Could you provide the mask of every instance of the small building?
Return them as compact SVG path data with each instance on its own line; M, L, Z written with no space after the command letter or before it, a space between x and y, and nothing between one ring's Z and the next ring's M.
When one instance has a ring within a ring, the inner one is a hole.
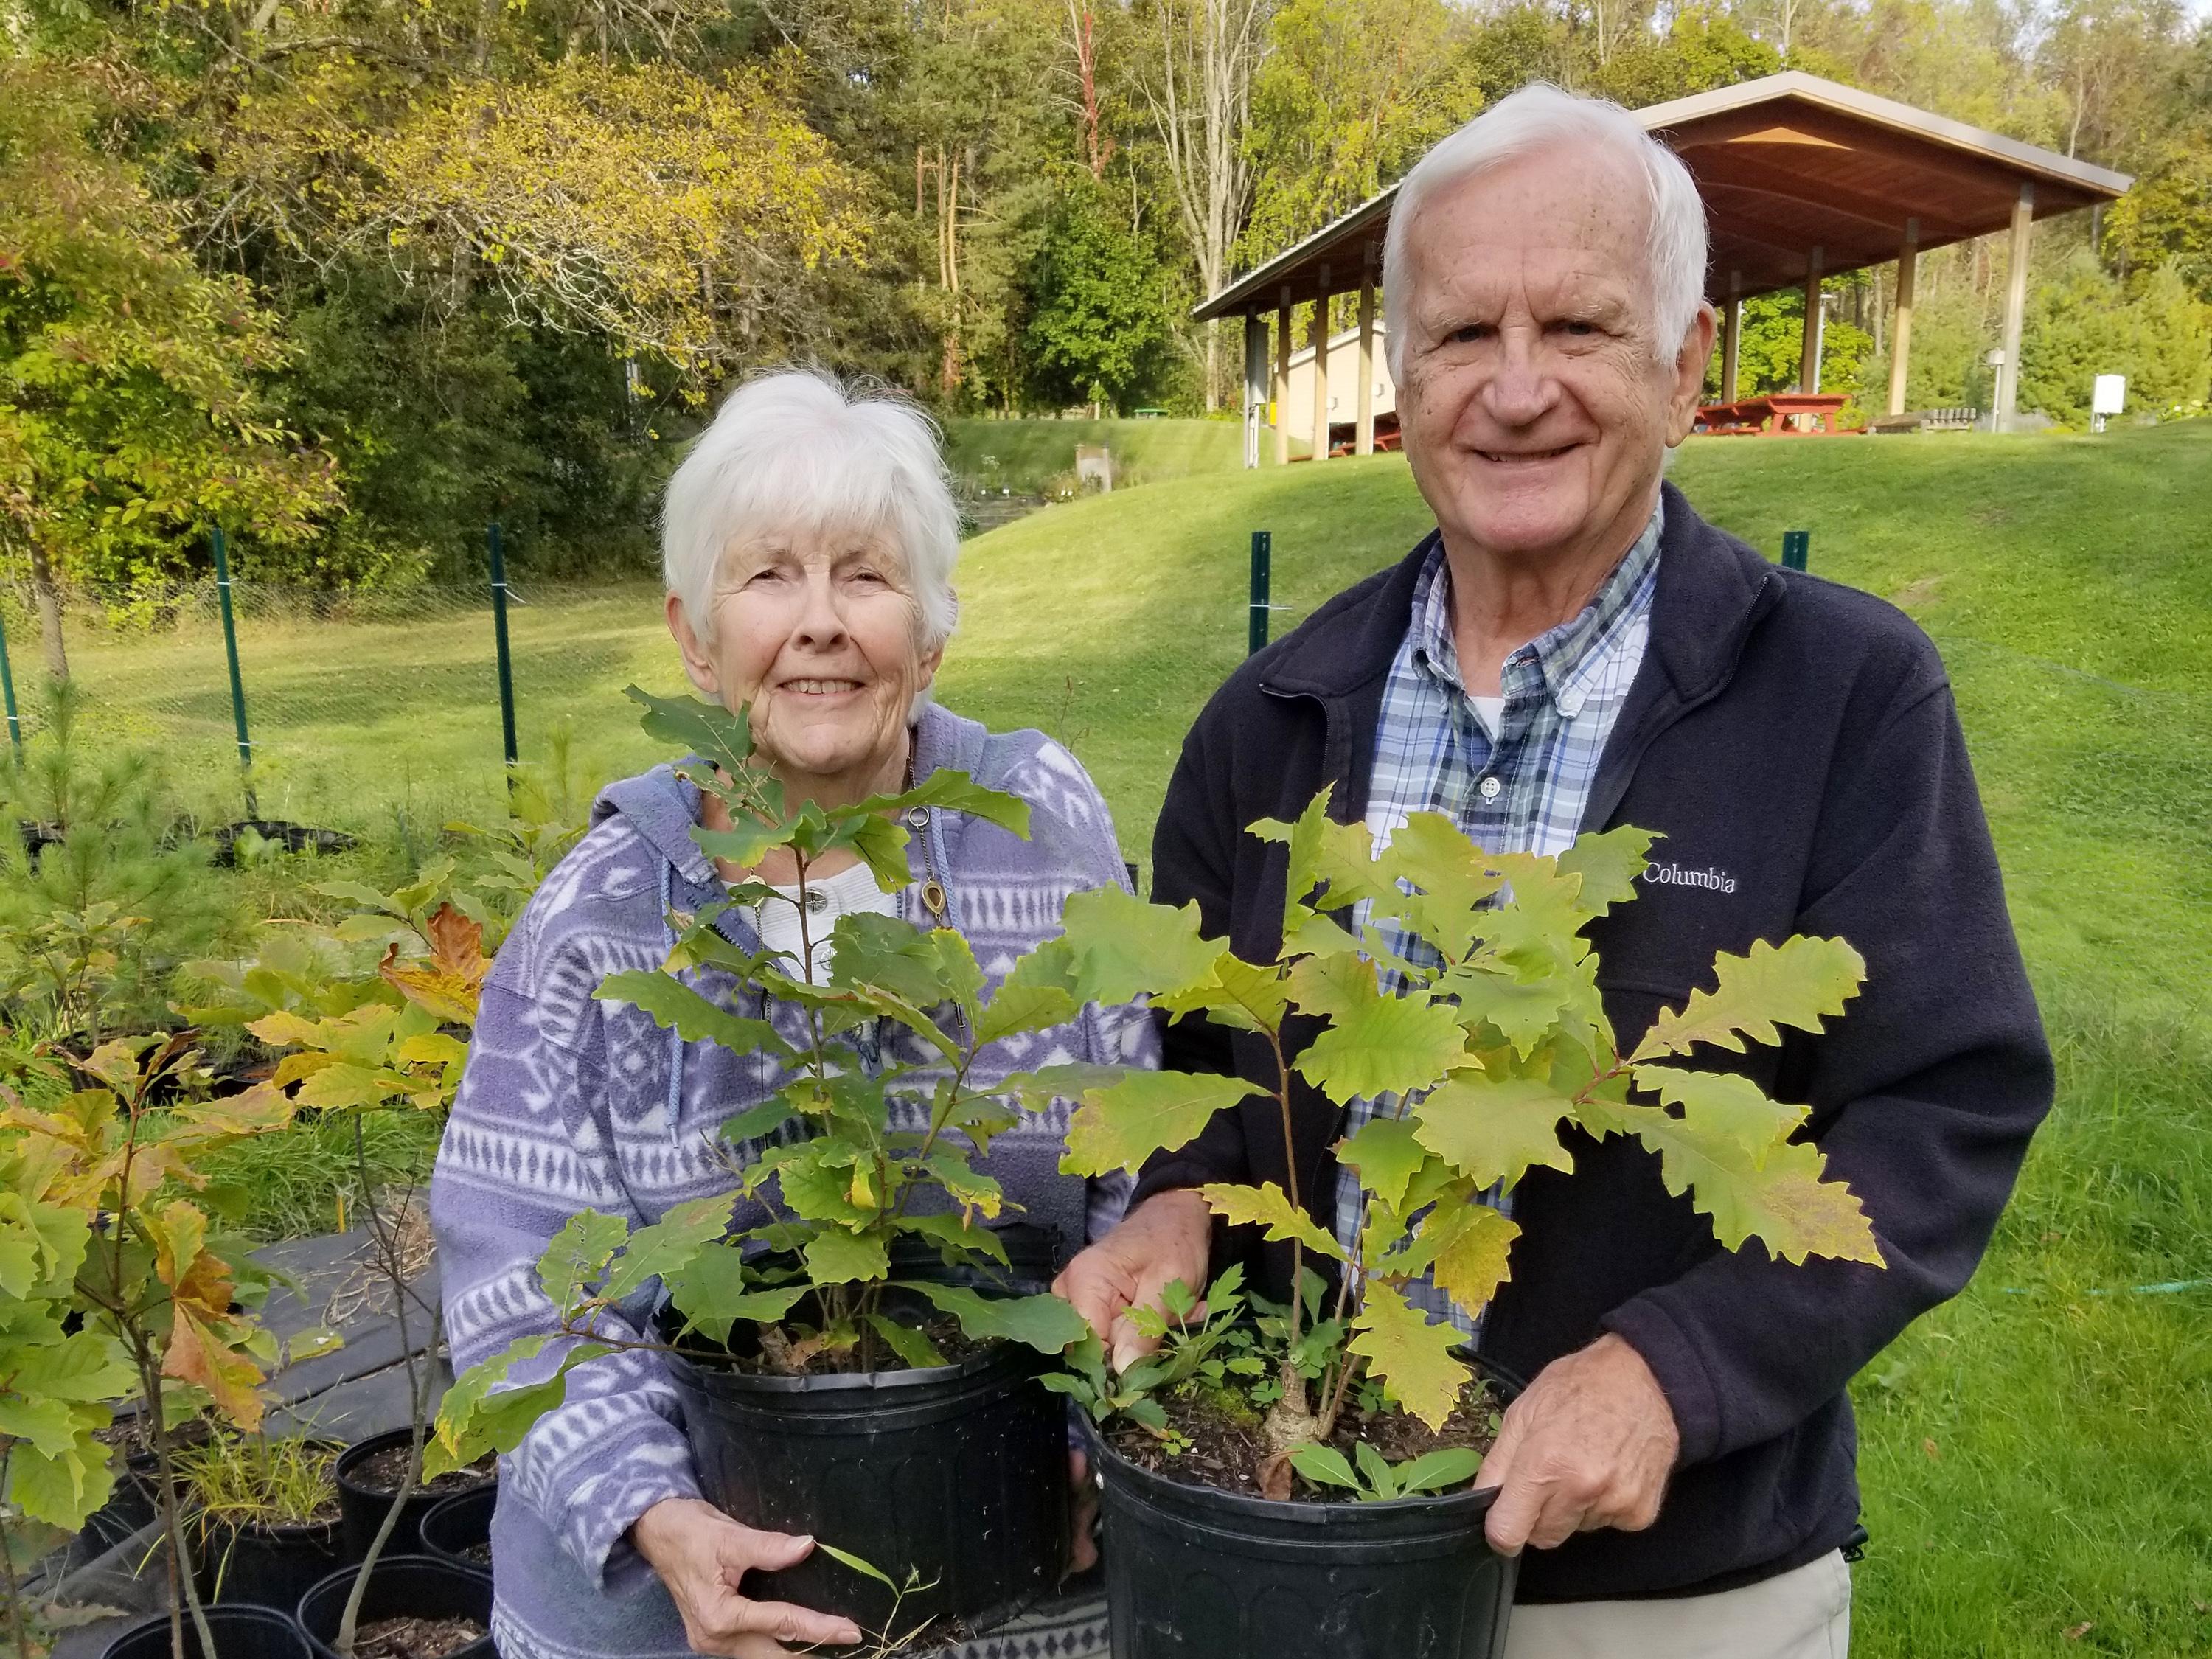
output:
M1335 333L1328 342L1328 417L1332 428L1356 424L1358 410L1356 350L1360 333L1355 325ZM1270 409L1268 424L1279 423L1289 410L1288 430L1304 442L1310 438L1314 405L1315 349L1310 343L1293 352L1289 360L1287 398ZM1374 325L1369 390L1371 417L1379 422L1388 417L1395 425L1396 390L1387 362L1387 324L1378 316Z
M1888 414L1903 410L1917 254L1948 244L2008 231L2008 268L1992 426L2013 428L2032 231L2035 221L2099 207L2118 198L2132 183L2126 175L1820 77L1793 70L1637 110L1639 122L1684 159L1705 200L1711 236L1705 294L1720 313L1723 402L1735 403L1742 301L1763 293L1796 289L1806 295L1799 390L1817 392L1820 282L1830 274L1893 262L1897 271ZM1277 461L1287 460L1292 432L1313 434L1316 459L1328 455L1340 416L1353 422L1352 453L1375 449L1382 354L1374 348L1380 258L1397 189L1393 185L1226 286L1194 309L1194 321L1242 315L1245 321L1246 465L1258 465L1261 431L1272 403ZM1328 340L1322 353L1291 351L1296 318L1346 292L1359 295L1359 327ZM1292 364L1303 358L1306 370L1292 389ZM1351 382L1350 404L1338 395L1338 379Z

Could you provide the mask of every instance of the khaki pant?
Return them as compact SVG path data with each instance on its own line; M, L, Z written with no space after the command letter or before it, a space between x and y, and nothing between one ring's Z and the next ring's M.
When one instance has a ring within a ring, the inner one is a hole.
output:
M1716 1594L1686 1598L1581 1602L1516 1607L1511 1615L1504 1659L1844 1659L1848 1650L1850 1602L1850 1574L1838 1551L1766 1581Z

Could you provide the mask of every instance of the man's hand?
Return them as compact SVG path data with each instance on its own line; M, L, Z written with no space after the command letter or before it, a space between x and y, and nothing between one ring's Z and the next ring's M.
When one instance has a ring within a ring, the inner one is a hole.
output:
M1526 1547L1553 1548L1577 1531L1610 1527L1630 1531L1644 1529L1655 1522L1680 1442L1668 1402L1641 1355L1619 1336L1608 1334L1589 1346L1552 1362L1504 1413L1499 1437L1478 1473L1476 1485L1499 1489L1486 1519L1486 1534L1492 1547L1508 1556Z
M1205 1200L1196 1191L1179 1190L1157 1194L1136 1208L1103 1237L1078 1255L1051 1287L1081 1312L1106 1346L1112 1368L1119 1373L1157 1346L1126 1317L1130 1306L1159 1308L1162 1290L1179 1279L1196 1295L1204 1291L1210 1253L1212 1218Z
M632 1526L631 1540L667 1587L683 1618L687 1641L695 1652L732 1659L765 1659L790 1652L784 1642L811 1645L858 1643L862 1634L852 1620L781 1602L754 1601L739 1594L743 1575L750 1570L775 1571L793 1566L812 1551L812 1538L761 1531L744 1526L699 1498L671 1498L652 1505Z

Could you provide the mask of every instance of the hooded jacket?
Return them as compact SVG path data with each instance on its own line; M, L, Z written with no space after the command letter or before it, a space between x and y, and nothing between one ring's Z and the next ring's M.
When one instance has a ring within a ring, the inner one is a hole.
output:
M779 1089L786 1077L771 1057L684 1042L635 1008L592 998L608 974L661 966L675 940L670 913L695 911L726 890L690 835L699 818L700 793L665 765L610 787L595 803L592 828L544 883L495 957L431 1188L447 1336L457 1370L500 1352L516 1337L550 1329L552 1310L534 1275L537 1260L573 1213L588 1208L647 1225L678 1203L734 1189L720 1125ZM492 1534L497 1587L494 1634L509 1659L689 1653L674 1603L624 1537L637 1516L662 1498L699 1496L676 1393L659 1355L633 1350L597 1359L571 1372L565 1405L544 1417L504 1463ZM1030 803L1028 840L965 814L933 810L908 847L915 884L900 896L901 915L925 924L916 889L932 873L945 885L948 925L964 935L993 989L1022 953L1057 935L1069 895L1127 879L1107 805L1068 751L1033 730L999 735L931 703L915 728L915 776L952 769ZM1058 1172L1069 1106L1063 1101L993 1141L985 1168L1065 1259L1119 1216L1127 1181L1086 1182ZM1139 1008L1091 1005L1069 1025L989 1044L970 1072L980 1081L1066 1061L1157 1065L1153 1026ZM800 1011L718 970L692 970L682 979L732 1012L769 1020L793 1043L804 1043ZM882 1032L884 1060L925 1066L934 1057L903 1030ZM762 948L742 911L732 908L716 924L742 950ZM605 1328L630 1337L649 1312L652 1288L641 1294ZM769 1218L762 1205L738 1204L737 1228ZM549 1370L558 1350L550 1350L517 1381Z
M1669 1197L1656 1157L1626 1139L1569 1136L1572 1170L1531 1170L1513 1195L1522 1236L1485 1325L1486 1351L1522 1377L1611 1330L1640 1352L1665 1393L1680 1434L1680 1455L1656 1523L1645 1532L1594 1531L1523 1558L1517 1596L1530 1602L1707 1593L1761 1579L1815 1559L1853 1538L1859 1512L1848 1381L1914 1317L1958 1291L1973 1272L2052 1092L2052 1065L2022 965L1947 678L1936 649L1908 617L1869 594L1784 569L1703 521L1670 485L1647 652L1604 754L1582 827L1639 826L1661 835L1636 898L1590 926L1607 1016L1626 1043L1710 980L1713 955L1801 933L1844 937L1866 958L1865 986L1826 1030L1739 1054L1700 1050L1698 1065L1749 1075L1777 1099L1812 1108L1804 1130L1865 1206L1887 1265L1775 1262L1759 1244L1726 1252L1686 1197ZM1363 819L1382 692L1433 536L1400 564L1350 589L1239 669L1210 702L1185 742L1155 836L1155 900L1200 905L1205 931L1256 963L1279 951L1287 851L1243 832L1257 818L1292 819L1326 787L1340 822ZM1144 1170L1137 1195L1213 1181L1285 1182L1289 1170L1273 1100L1253 1097ZM1340 1110L1294 1077L1297 1187L1322 1226L1330 1226ZM1271 1088L1274 1065L1253 1038L1187 1019L1167 1027L1166 1066L1235 1072ZM1281 1295L1287 1246L1250 1247Z

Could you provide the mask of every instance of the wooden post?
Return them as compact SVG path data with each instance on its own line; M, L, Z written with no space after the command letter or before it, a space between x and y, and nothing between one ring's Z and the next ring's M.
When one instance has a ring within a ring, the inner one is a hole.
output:
M1370 242L1363 252L1358 317L1357 422L1355 432L1355 453L1363 456L1375 453L1374 434L1374 343L1376 298L1373 247Z
M1287 283L1280 288L1276 331L1276 356L1273 408L1276 461L1279 465L1287 465L1290 459L1290 438L1288 404L1293 313L1291 291Z
M1328 459L1330 448L1328 361L1329 339L1329 268L1323 264L1318 273L1319 291L1314 304L1310 335L1313 353L1314 410L1313 457L1317 462Z
M1809 251L1804 289L1804 314L1801 343L1801 358L1797 389L1804 392L1818 392L1821 323L1820 292L1824 250L1817 245Z
M2027 281L2033 201L2033 185L2025 180L2020 185L2010 227L2008 283L2003 325L2002 361L1999 367L1992 429L2008 432L2017 410L2019 387L2019 364Z
M1739 370L1742 302L1741 295L1741 271L1731 270L1729 278L1729 293L1723 315L1723 329L1720 401L1732 404L1738 399Z
M1260 431L1267 402L1268 371L1268 343L1267 325L1258 312L1251 312L1244 318L1244 430L1243 465L1248 469L1256 469L1260 464Z
M1892 358L1887 413L1893 416L1905 411L1909 352L1915 289L1919 223L1917 216L1907 220L1898 261L1897 288L1892 329Z

